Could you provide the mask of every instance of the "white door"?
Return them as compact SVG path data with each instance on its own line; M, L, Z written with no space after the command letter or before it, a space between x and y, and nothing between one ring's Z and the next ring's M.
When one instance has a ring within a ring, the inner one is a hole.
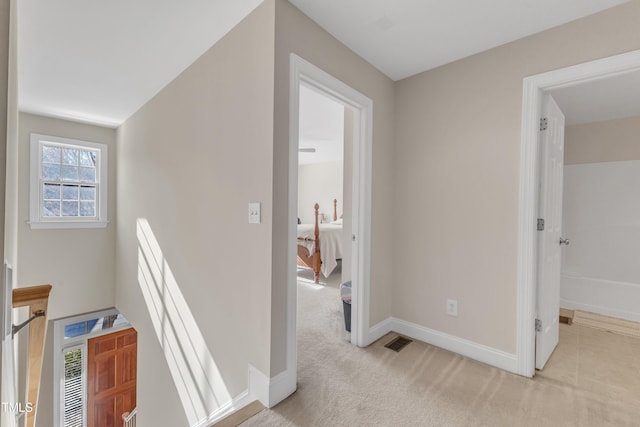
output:
M539 218L544 219L544 230L538 232L538 281L537 304L537 318L541 323L537 325L536 342L536 369L542 369L558 343L559 327L560 271L561 267L562 225L563 154L564 144L564 115L550 95L545 95L543 102L540 138L541 144L540 169Z

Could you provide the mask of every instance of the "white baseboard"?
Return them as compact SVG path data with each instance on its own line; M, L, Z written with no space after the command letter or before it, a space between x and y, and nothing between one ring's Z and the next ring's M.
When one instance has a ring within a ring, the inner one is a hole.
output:
M366 341L365 342L365 346L367 346L378 340L388 333L392 331L393 318L390 317L380 322L369 329Z
M248 374L248 392L252 399L253 400L259 400L265 407L269 407L269 401L270 379L259 370L250 364L249 363Z
M294 392L295 390L295 382L292 389L290 378L287 371L281 373L272 378L267 377L260 370L249 364L248 375L249 388L226 404L217 409L205 418L190 427L207 427L219 421L246 406L256 400L260 401L265 407L271 408Z
M269 386L269 399L267 407L272 408L296 391L296 383L294 375L289 375L289 371L284 371L272 378L271 378Z
M296 389L295 377L289 375L288 371L284 371L274 377L270 378L265 375L259 370L251 365L249 365L249 393L253 400L259 400L266 408L272 408L293 393Z
M561 295L560 305L564 308L581 310L632 321L640 322L640 285L637 284L563 274L561 278Z
M620 310L608 307L604 307L597 305L591 305L569 300L561 299L559 307L572 310L579 310L616 318L636 322L640 322L640 313L634 313L622 310Z
M517 373L517 355L499 350L458 337L424 327L410 322L395 318L390 318L390 322L391 330L402 335L457 353L464 356L510 372Z
M208 427L215 423L232 414L255 400L250 397L248 390L246 390L226 404L217 409L207 417L206 417L190 427Z
M371 344L390 332L395 332L462 355L470 358L499 368L513 373L517 373L517 356L515 355L448 334L427 328L416 324L393 317L389 317L370 328L367 339L367 345Z

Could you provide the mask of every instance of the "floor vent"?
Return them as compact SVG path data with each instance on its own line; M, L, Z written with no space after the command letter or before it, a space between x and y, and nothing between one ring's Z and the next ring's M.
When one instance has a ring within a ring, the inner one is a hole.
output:
M404 348L407 345L412 342L412 340L404 337L398 336L390 342L385 345L385 347L395 351L398 352Z

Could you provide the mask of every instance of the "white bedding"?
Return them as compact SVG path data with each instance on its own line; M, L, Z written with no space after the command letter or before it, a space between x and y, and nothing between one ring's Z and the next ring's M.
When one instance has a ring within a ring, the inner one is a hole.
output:
M343 226L330 223L329 224L319 224L320 234L320 248L322 265L321 266L321 271L325 278L328 277L337 265L337 260L342 258L343 236ZM313 241L298 241L298 245L305 246L311 255L315 249L315 244L313 240L315 237L313 224L299 224L297 233L298 237L311 239Z

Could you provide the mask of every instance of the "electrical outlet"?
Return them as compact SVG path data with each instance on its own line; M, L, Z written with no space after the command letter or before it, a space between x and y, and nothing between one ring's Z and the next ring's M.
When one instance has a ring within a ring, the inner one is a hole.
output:
M458 304L457 300L453 300L449 299L447 301L447 314L451 316L457 317L458 313Z

